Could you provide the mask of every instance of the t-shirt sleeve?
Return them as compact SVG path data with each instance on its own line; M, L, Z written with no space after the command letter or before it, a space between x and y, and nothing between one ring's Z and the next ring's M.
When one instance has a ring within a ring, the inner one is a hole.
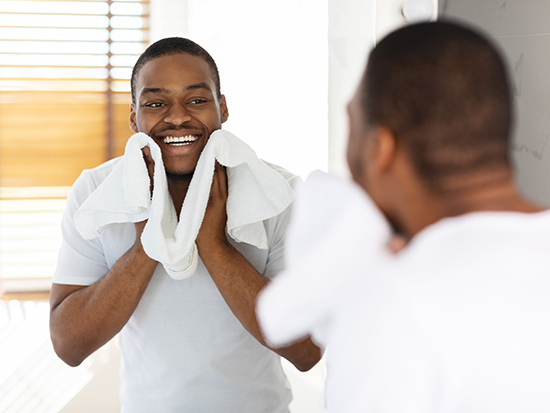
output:
M269 249L266 265L263 275L270 280L285 269L285 260L284 256L285 252L285 237L291 213L291 205L284 212L278 216L276 220L268 220L265 224L266 230L271 236L272 242Z
M91 178L88 171L84 171L76 181L67 199L66 207L63 215L61 227L63 240L58 257L57 267L53 276L53 282L58 284L81 285L90 285L94 283L106 274L109 269L106 262L102 246L98 239L86 240L81 236L75 227L73 220L73 216L80 206L95 189L96 185Z
M292 204L281 213L281 214L274 218L265 221L264 224L268 238L271 240L265 269L263 275L270 280L285 269L285 251L286 237L292 214ZM301 183L301 179L296 176L287 176L286 178L291 186L295 189Z

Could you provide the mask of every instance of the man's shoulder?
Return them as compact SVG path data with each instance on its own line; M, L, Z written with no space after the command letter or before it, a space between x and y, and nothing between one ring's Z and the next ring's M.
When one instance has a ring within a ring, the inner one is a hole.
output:
M107 161L93 168L88 169L84 169L74 185L81 185L85 182L90 185L96 187L104 181L109 175L120 161L122 157L118 157Z
M498 282L508 276L512 279L525 277L525 274L536 274L546 276L550 270L550 263L547 258L547 246L550 242L550 210L533 213L523 213L511 211L479 211L441 220L414 237L410 244L399 254L397 271L406 274L406 280L414 279L417 286L423 285L427 288L438 285L447 289L446 284L453 279L465 286L469 281L473 286L481 283ZM422 285L421 280L427 281ZM442 272L446 277L441 277Z
M121 157L118 157L107 161L100 165L90 169L84 169L73 185L71 191L71 196L78 202L82 202L106 179L120 161Z
M100 183L112 172L115 167L120 161L123 157L118 157L107 161L100 165L90 169L83 169L81 176L86 178Z
M280 174L289 184L293 189L296 189L296 185L300 182L301 182L301 178L297 175L296 175L284 168L280 166L267 161L262 159L262 162L266 164L266 165Z

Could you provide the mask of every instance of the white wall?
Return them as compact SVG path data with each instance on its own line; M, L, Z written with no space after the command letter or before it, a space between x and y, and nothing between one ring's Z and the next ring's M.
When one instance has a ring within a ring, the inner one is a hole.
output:
M507 57L514 86L516 105L517 122L512 150L517 166L517 180L525 195L544 205L550 205L550 106L550 32L549 28L550 2L546 0L440 0L440 15L448 17L459 18L477 26L492 36L501 47Z
M200 44L211 53L219 66L222 90L228 101L230 116L224 127L234 133L253 147L260 157L280 165L304 177L314 169L328 169L328 111L327 107L328 47L326 42L328 22L328 0L280 0L276 2L262 2L254 0L157 0L152 3L151 18L152 40L175 35L188 37Z
M328 35L329 57L329 72L328 83L329 97L328 101L329 115L328 129L329 133L329 145L328 149L329 163L329 171L339 175L347 175L348 171L345 156L348 126L346 107L354 92L364 68L368 54L374 45L375 40L376 14L376 2L359 0L329 0L329 27Z
M405 0L329 0L329 76L328 80L329 96L328 104L329 108L329 145L328 149L329 169L333 173L344 176L349 175L345 157L348 128L346 106L355 91L366 64L368 55L378 40L393 30L403 25L407 24L401 12ZM418 3L427 2L432 4L433 8L432 18L437 17L437 7L436 0L406 0Z
M264 159L277 163L304 177L314 169L328 170L339 175L348 175L345 154L347 135L347 117L345 108L356 87L370 51L378 38L405 22L401 14L401 7L406 0L280 0L276 2L261 2L254 0L153 0L151 8L151 41L177 35L191 38L207 49L217 61L220 70L223 92L228 99L230 119L224 126L251 145Z

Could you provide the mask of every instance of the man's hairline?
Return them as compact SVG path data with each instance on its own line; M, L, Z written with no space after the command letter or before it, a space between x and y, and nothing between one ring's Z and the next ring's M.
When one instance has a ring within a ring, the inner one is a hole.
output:
M186 92L194 90L202 89L211 92L213 96L216 96L217 94L214 87L214 91L206 82L197 82L199 83L192 84L185 87L182 90ZM144 94L153 94L157 93L164 94L170 94L174 93L172 90L164 88L158 87L149 87L143 89L139 94L140 97Z
M177 50L177 51L165 53L161 55L155 56L150 58L141 64L140 66L134 74L134 87L137 83L137 80L144 66L154 60L164 57L168 56L172 56L180 54L185 54L190 56L197 57L204 61L207 65L212 79L211 79L214 83L214 96L215 94L219 100L224 96L221 92L221 88L217 90L215 78L213 71L213 69L206 59L206 58L198 54L192 54L185 51ZM131 91L130 91L132 98L132 105L136 106L137 100L137 91L133 89L131 84Z

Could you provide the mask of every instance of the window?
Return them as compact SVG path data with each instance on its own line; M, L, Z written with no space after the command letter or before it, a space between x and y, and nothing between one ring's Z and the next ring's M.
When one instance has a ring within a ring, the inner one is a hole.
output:
M37 220L36 225L58 219L66 191L83 169L96 166L108 159L123 153L125 142L131 134L128 124L130 96L130 78L132 66L148 42L149 0L0 0L0 278L15 278L42 277L52 272L56 256L51 254L60 246L48 238L42 240L37 232L28 229Z

